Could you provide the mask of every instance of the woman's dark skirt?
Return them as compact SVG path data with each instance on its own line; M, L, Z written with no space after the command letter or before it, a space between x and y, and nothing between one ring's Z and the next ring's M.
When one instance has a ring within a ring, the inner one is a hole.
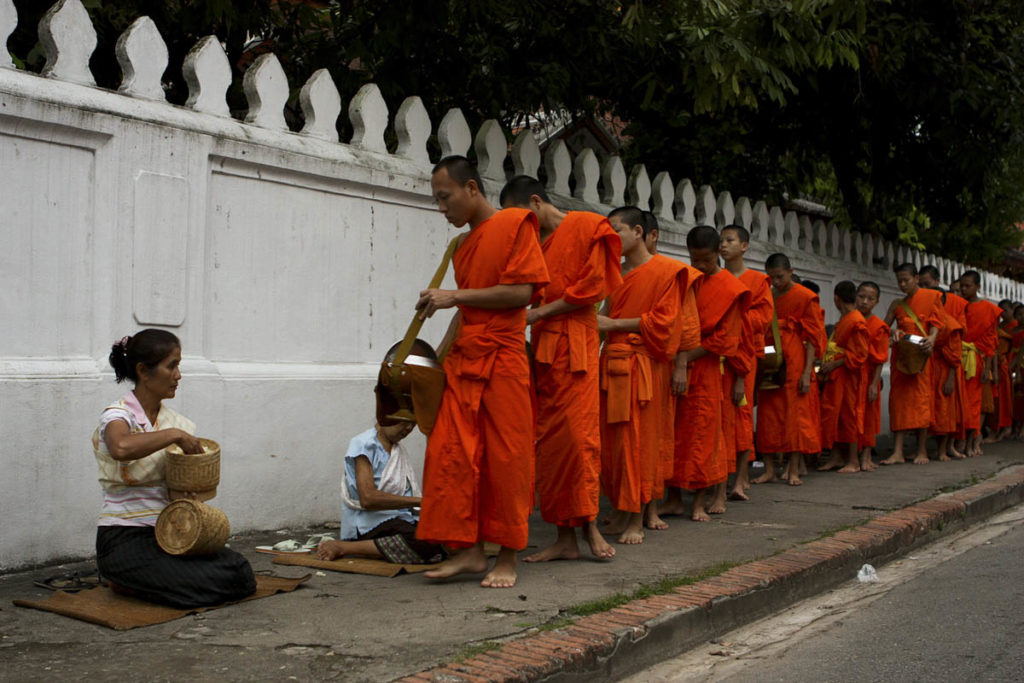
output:
M213 555L189 556L174 556L163 551L157 544L154 527L107 526L98 528L96 545L98 570L102 576L141 599L178 608L190 608L213 605L239 600L252 594L256 588L255 578L248 562L242 555L226 548Z

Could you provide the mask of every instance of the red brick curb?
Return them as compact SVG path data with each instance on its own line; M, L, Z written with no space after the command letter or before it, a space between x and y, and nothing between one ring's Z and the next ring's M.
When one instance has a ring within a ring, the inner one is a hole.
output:
M921 544L960 529L1024 500L1024 465L1005 470L988 481L878 516L862 525L790 549L772 557L737 566L717 576L649 598L635 600L602 613L578 618L569 626L504 642L494 650L426 670L398 680L419 683L458 683L611 679L621 677L682 653L701 642L772 613L798 601L851 578L858 567L869 559L880 565Z

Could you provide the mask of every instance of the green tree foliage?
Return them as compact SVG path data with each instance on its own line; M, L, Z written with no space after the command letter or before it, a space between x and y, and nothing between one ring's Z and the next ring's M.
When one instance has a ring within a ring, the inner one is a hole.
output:
M198 39L213 32L222 40L238 76L258 51L272 49L280 57L295 91L316 68L328 67L345 98L366 82L377 82L392 108L408 95L420 95L435 122L451 107L461 107L473 124L492 117L512 126L537 111L566 111L574 115L611 112L630 122L626 159L743 195L782 203L786 197L809 196L829 205L843 224L961 259L985 263L1020 241L1015 225L1024 218L1024 111L1018 65L1024 63L1024 3L1011 0L527 0L421 0L405 3L353 0L306 2L298 0L84 0L101 36L93 67L101 86L116 87L120 78L112 47L118 36L137 15L151 15L168 42L172 60L166 75L170 101L182 103L187 95L180 73L181 60ZM39 69L43 60L33 28L49 2L14 0L22 20L8 47L26 68ZM238 80L228 99L235 110L245 107ZM293 99L291 121L297 127L299 117Z

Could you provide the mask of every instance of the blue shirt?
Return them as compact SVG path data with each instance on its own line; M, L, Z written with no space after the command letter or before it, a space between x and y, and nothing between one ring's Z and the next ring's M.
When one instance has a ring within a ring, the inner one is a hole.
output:
M351 439L344 461L345 477L343 485L347 486L349 497L353 500L359 500L356 478L356 459L362 455L368 459L373 471L374 485L379 488L381 475L390 457L389 453L378 440L376 426L363 432ZM410 509L383 510L373 511L348 508L343 502L342 507L341 536L342 540L356 540L359 535L367 533L384 522L394 518L399 518L414 524L418 523L418 516ZM413 496L411 487L407 485L404 495Z

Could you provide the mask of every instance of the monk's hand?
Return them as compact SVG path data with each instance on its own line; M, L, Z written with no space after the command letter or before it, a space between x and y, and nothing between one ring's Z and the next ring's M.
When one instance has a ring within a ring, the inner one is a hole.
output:
M868 386L867 397L869 402L873 402L877 400L879 392L879 386L875 383L873 383Z
M811 383L811 373L807 372L802 374L798 382L798 390L800 394L806 394L810 391Z
M948 376L943 385L942 390L944 395L948 396L952 395L955 387L955 380L954 376Z
M612 331L613 326L614 322L613 319L607 316L597 315L597 323L599 332L607 332Z
M921 347L925 354L929 355L933 352L934 346L934 340L927 336L920 344Z
M431 289L420 291L420 297L416 305L416 309L420 311L420 319L425 320L430 317L438 310L454 307L456 305L455 292L451 290Z
M677 395L682 395L686 393L688 388L688 373L686 365L684 363L681 368L680 366L674 367L671 379L671 388L673 393Z
M532 325L543 318L537 309L532 308L527 310L526 317L526 321L527 325Z
M743 401L745 397L745 393L744 378L738 376L733 386L731 399L735 405L739 406Z

